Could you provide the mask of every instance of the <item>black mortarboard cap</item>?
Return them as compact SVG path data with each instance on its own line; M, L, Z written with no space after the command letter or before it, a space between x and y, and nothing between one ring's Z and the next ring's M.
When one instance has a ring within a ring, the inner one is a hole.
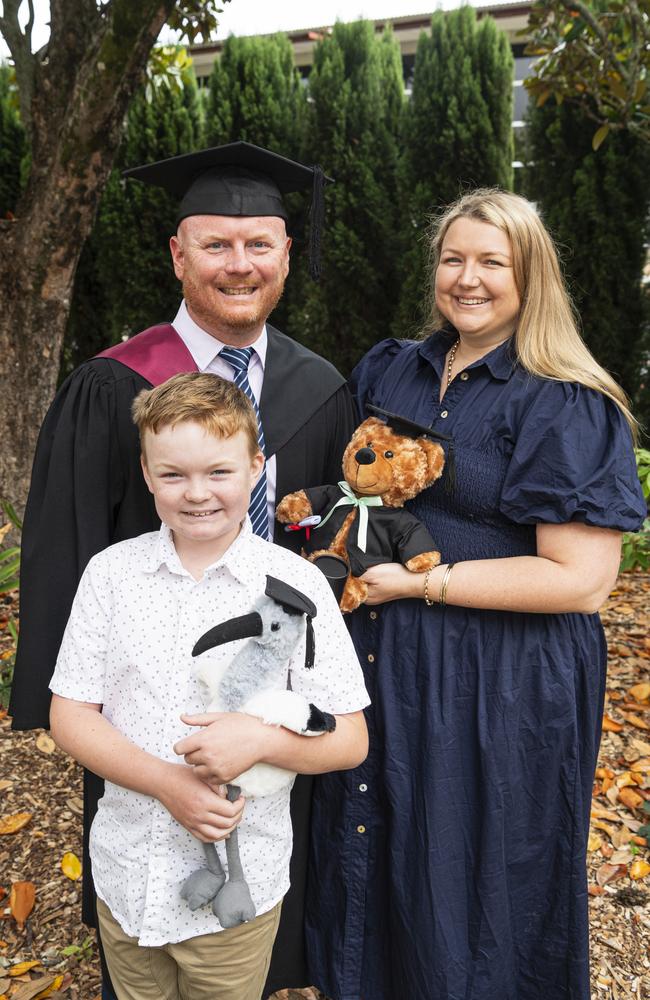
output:
M312 276L318 279L320 272L320 243L324 212L324 185L331 181L318 166L307 166L247 142L240 141L170 158L127 170L123 176L161 187L181 200L176 224L191 215L276 216L288 222L288 214L281 196L312 187L311 225L309 254Z
M315 654L315 641L312 622L317 613L317 609L313 602L304 594L284 581L267 574L267 582L265 590L265 594L279 604L287 614L300 615L304 614L306 618L306 642L305 665L308 670L314 666Z
M435 440L448 442L448 470L447 483L449 491L452 491L455 485L455 465L453 449L453 437L436 432L430 427L422 425L400 415L395 414L370 404L366 404L366 409L379 416L398 434L414 438L425 436Z

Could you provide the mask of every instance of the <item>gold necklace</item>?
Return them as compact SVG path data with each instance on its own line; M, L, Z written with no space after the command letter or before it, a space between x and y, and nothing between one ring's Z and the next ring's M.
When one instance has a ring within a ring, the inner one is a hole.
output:
M447 383L446 388L448 389L452 381L452 368L455 360L456 354L460 344L460 337L453 345L450 350L447 368Z

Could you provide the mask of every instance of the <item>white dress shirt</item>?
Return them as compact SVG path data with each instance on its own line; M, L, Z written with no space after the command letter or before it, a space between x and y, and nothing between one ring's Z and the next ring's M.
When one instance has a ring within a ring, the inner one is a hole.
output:
M192 356L199 371L213 373L229 381L234 381L234 369L218 354L223 347L237 345L227 345L202 329L191 317L183 300L173 321L172 325ZM248 370L248 380L259 408L261 397L268 340L266 325L260 336L252 345L253 350ZM272 539L275 522L276 490L276 459L274 455L266 458L267 498L267 507L269 528Z
M168 527L113 545L91 558L80 583L50 686L53 693L78 701L101 704L104 716L136 745L166 761L183 763L172 750L174 743L194 730L180 722L180 712L204 712L207 698L196 676L198 661L232 659L246 639L220 646L193 659L190 652L198 638L212 626L248 612L265 590L267 574L286 580L313 600L318 612L313 622L316 652L314 669L306 670L304 639L290 662L291 687L324 711L343 715L360 710L369 703L357 657L335 600L322 573L307 560L253 535L247 517L240 533L224 555L197 582L181 565ZM155 799L108 782L89 836L93 875L96 891L126 933L147 947L176 942L222 929L208 905L192 912L179 891L187 876L205 864L201 844ZM288 787L272 795L247 799L239 836L242 863L258 915L269 910L287 893L292 841ZM227 871L223 843L216 846Z

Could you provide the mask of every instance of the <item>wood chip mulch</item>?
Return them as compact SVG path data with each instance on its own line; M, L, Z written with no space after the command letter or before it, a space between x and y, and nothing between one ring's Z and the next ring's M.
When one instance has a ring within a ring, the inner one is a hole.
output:
M650 1000L650 685L650 573L623 574L601 613L607 634L610 657L605 722L592 805L592 826L588 858L592 984L592 1000ZM65 854L81 857L82 794L80 768L54 745L45 732L12 733L8 717L0 718L0 822L21 812L30 815L24 826L13 833L0 834L0 1000L35 1000L47 996L64 1000L100 1000L100 979L94 935L79 922L81 883L65 874L61 866ZM6 626L7 618L17 619L17 595L8 595L0 609L0 666L13 647ZM34 883L36 901L21 930L14 917L30 891L17 888L17 883ZM275 995L275 1000L326 1000L317 990L287 990Z

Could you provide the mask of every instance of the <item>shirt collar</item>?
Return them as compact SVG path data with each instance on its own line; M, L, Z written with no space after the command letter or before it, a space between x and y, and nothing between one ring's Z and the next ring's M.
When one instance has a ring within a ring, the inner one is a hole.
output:
M238 536L220 558L206 568L204 575L219 567L225 567L238 581L247 586L253 586L257 583L258 577L254 564L255 560L251 560L249 550L251 542L255 538L249 517L247 515ZM170 527L163 523L160 527L156 541L149 555L143 561L142 566L144 573L154 573L164 565L172 573L183 576L191 575L183 566L176 551ZM264 541L260 539L260 544L271 544Z
M228 346L201 328L191 317L183 300L172 323L174 328L192 356L199 370L205 372L224 346ZM259 337L252 346L264 369L268 342L267 330L265 325Z
M514 351L514 344L511 337L503 343L499 345L483 357L469 365L467 369L474 369L485 364L493 378L506 382L512 374L517 363ZM444 329L431 334L419 347L418 351L419 355L434 367L440 379L442 379L446 355L452 345L458 338L456 330Z

